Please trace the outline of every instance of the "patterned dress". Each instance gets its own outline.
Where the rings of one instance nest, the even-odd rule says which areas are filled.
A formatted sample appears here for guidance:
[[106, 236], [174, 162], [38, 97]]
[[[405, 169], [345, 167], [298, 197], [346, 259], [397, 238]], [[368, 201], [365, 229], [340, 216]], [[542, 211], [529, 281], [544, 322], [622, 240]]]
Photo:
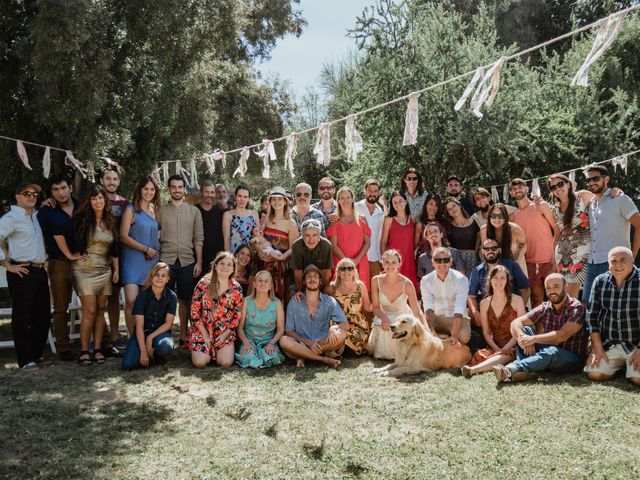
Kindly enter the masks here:
[[583, 284], [586, 273], [586, 266], [588, 261], [590, 238], [590, 225], [588, 211], [588, 207], [579, 199], [575, 206], [574, 213], [570, 227], [565, 227], [563, 221], [563, 215], [556, 204], [552, 208], [553, 214], [560, 232], [555, 252], [555, 256], [557, 272], [563, 275], [567, 283], [574, 283]]
[[[265, 262], [264, 266], [271, 274], [273, 278], [275, 291], [275, 296], [285, 302], [288, 296], [287, 291], [289, 282], [288, 267], [288, 260], [281, 260], [279, 261]], [[273, 248], [278, 250], [283, 253], [290, 249], [289, 240], [289, 233], [269, 227], [264, 228], [264, 236], [271, 244]]]
[[[499, 317], [497, 317], [490, 302], [487, 314], [487, 320], [494, 342], [501, 348], [511, 340], [512, 336], [510, 330], [511, 323], [517, 316], [517, 312], [512, 308], [511, 302], [507, 302], [504, 307]], [[479, 364], [497, 354], [490, 348], [485, 348], [475, 352], [471, 361], [472, 366]], [[512, 353], [511, 360], [515, 358]]]
[[253, 215], [254, 211], [250, 211], [248, 215], [244, 216], [233, 214], [230, 227], [230, 251], [235, 252], [238, 247], [242, 245], [250, 245], [251, 231], [257, 226]]
[[264, 348], [273, 338], [277, 330], [277, 314], [278, 300], [274, 297], [263, 310], [258, 309], [252, 296], [246, 297], [246, 317], [244, 325], [244, 332], [246, 339], [252, 344], [253, 349], [243, 355], [241, 342], [235, 356], [236, 361], [241, 368], [268, 368], [281, 363], [285, 360], [277, 344], [274, 347], [275, 351], [271, 355], [266, 353]]
[[[229, 345], [233, 346], [236, 339], [236, 334], [235, 330], [239, 322], [244, 301], [241, 288], [236, 282], [230, 282], [226, 292], [214, 301], [208, 293], [210, 281], [210, 275], [205, 275], [198, 283], [193, 294], [191, 308], [191, 317], [192, 325], [189, 331], [188, 340], [186, 345], [189, 350], [201, 352], [211, 356], [212, 360], [215, 360], [217, 351]], [[200, 325], [204, 326], [212, 340], [216, 338], [229, 329], [230, 333], [221, 346], [211, 348], [205, 343], [204, 338], [199, 328]]]
[[347, 294], [341, 294], [336, 291], [333, 296], [337, 300], [345, 314], [349, 323], [349, 330], [345, 345], [350, 348], [355, 354], [360, 355], [366, 350], [370, 329], [369, 323], [367, 322], [363, 308], [363, 300], [362, 287], [358, 284], [357, 288], [353, 293]]

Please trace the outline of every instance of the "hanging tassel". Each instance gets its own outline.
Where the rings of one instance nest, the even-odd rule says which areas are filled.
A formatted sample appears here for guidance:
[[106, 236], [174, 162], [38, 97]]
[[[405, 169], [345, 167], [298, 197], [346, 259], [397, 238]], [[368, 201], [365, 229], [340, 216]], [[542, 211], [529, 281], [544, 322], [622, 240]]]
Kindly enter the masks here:
[[405, 116], [405, 127], [403, 141], [403, 146], [415, 145], [417, 142], [419, 115], [418, 116], [419, 105], [418, 100], [421, 93], [415, 92], [409, 95], [408, 100], [407, 108]]
[[509, 191], [508, 184], [505, 184], [503, 188], [503, 201], [506, 205], [508, 203], [509, 199]]
[[16, 143], [17, 147], [17, 151], [18, 155], [24, 166], [30, 170], [32, 170], [31, 165], [30, 167], [29, 161], [26, 150], [22, 141], [18, 140], [17, 141]]
[[611, 45], [616, 38], [622, 27], [626, 12], [615, 14], [608, 17], [600, 23], [599, 29], [591, 49], [585, 60], [571, 81], [571, 86], [588, 86], [588, 73], [590, 66], [598, 60]]
[[570, 170], [568, 177], [573, 186], [573, 190], [575, 191], [577, 186], [575, 179], [576, 170], [572, 170], [571, 172]]
[[363, 151], [363, 141], [361, 136], [357, 130], [355, 124], [357, 115], [353, 114], [348, 116], [345, 126], [345, 139], [347, 158], [348, 161], [355, 163], [357, 159], [358, 154]]
[[110, 166], [112, 166], [115, 171], [120, 175], [121, 175], [122, 171], [122, 167], [115, 161], [107, 157], [100, 157], [100, 159], [101, 159]]
[[541, 195], [541, 190], [540, 188], [538, 179], [537, 178], [532, 181], [531, 195], [534, 197], [540, 197]]
[[616, 157], [612, 159], [612, 164], [614, 168], [614, 172], [618, 171], [616, 170], [619, 165], [624, 171], [625, 175], [627, 174], [628, 160], [627, 154], [622, 156]]
[[331, 161], [330, 140], [330, 123], [321, 123], [318, 129], [318, 132], [316, 138], [316, 142], [313, 151], [317, 158], [317, 162], [325, 167], [329, 165]]
[[487, 70], [484, 76], [478, 85], [471, 100], [470, 105], [474, 114], [480, 119], [482, 119], [484, 114], [479, 109], [484, 105], [490, 107], [495, 99], [500, 85], [500, 73], [502, 65], [506, 61], [506, 57], [501, 57]]
[[296, 134], [292, 132], [287, 138], [287, 140], [284, 164], [284, 168], [290, 172], [291, 178], [295, 178], [294, 172], [294, 168], [293, 161], [297, 153], [297, 143], [298, 139]]
[[154, 165], [153, 169], [150, 175], [158, 186], [159, 187], [163, 186], [163, 183], [160, 177], [160, 174], [161, 168], [156, 161]]
[[175, 173], [181, 176], [183, 179], [188, 190], [192, 188], [190, 181], [191, 175], [189, 171], [182, 167], [181, 161], [177, 159], [176, 164]]
[[272, 141], [267, 139], [262, 139], [263, 148], [260, 150], [255, 150], [254, 152], [258, 157], [262, 158], [263, 164], [263, 169], [262, 174], [263, 178], [270, 178], [270, 167], [269, 162], [277, 159], [274, 146]]
[[215, 163], [214, 154], [209, 154], [205, 155], [205, 161], [209, 175], [214, 175], [215, 173]]
[[247, 170], [247, 161], [249, 157], [250, 153], [250, 149], [244, 146], [240, 154], [239, 163], [237, 168], [231, 177], [235, 177], [238, 173], [242, 177], [244, 177]]
[[197, 170], [196, 161], [195, 159], [192, 159], [190, 163], [190, 182], [192, 187], [196, 189], [200, 188], [198, 180], [198, 174]]
[[169, 168], [168, 161], [165, 161], [162, 163], [163, 183], [167, 188], [168, 186], [168, 180], [170, 176], [169, 172]]
[[483, 77], [485, 72], [483, 67], [478, 67], [475, 71], [472, 79], [464, 91], [462, 95], [455, 105], [453, 110], [458, 111], [463, 107], [472, 91], [476, 88], [478, 81]]
[[87, 172], [86, 168], [75, 158], [71, 150], [65, 150], [65, 164], [74, 168], [80, 172], [83, 178], [87, 178], [86, 172]]
[[491, 189], [491, 198], [494, 203], [499, 203], [500, 201], [499, 195], [496, 186], [492, 186]]
[[51, 147], [47, 146], [44, 153], [42, 162], [43, 170], [43, 174], [45, 178], [49, 178], [50, 174], [51, 163], [50, 154], [50, 148]]
[[88, 166], [88, 178], [90, 182], [91, 183], [95, 183], [95, 168], [92, 162], [90, 162]]

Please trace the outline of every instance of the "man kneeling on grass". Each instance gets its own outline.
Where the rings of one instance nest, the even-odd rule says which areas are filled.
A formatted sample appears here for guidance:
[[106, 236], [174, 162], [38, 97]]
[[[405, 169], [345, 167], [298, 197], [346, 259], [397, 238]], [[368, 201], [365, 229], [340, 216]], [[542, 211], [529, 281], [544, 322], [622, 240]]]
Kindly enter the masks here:
[[[292, 299], [287, 308], [285, 328], [285, 333], [280, 340], [280, 345], [285, 354], [297, 360], [297, 367], [301, 368], [305, 366], [305, 360], [313, 360], [325, 363], [331, 367], [336, 368], [342, 363], [336, 358], [342, 353], [347, 335], [348, 324], [345, 314], [333, 297], [320, 292], [321, 284], [321, 272], [319, 268], [310, 263], [304, 270], [302, 279], [305, 290], [300, 300]], [[332, 321], [338, 325], [331, 325]]]
[[565, 280], [562, 275], [554, 273], [547, 276], [544, 283], [546, 293], [549, 301], [544, 302], [525, 315], [517, 318], [511, 324], [511, 334], [517, 342], [516, 353], [517, 359], [505, 366], [501, 365], [493, 367], [498, 382], [527, 380], [537, 378], [540, 371], [549, 371], [561, 374], [579, 372], [583, 367], [587, 350], [587, 334], [584, 327], [585, 319], [585, 308], [580, 301], [567, 295], [565, 291]]

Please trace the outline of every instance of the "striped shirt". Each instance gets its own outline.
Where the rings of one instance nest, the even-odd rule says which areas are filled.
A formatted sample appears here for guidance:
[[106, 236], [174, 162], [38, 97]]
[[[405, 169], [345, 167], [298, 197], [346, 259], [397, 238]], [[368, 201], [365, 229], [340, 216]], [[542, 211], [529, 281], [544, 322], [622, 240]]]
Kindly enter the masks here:
[[[556, 310], [550, 301], [544, 302], [537, 307], [533, 309], [527, 314], [527, 318], [534, 324], [541, 323], [544, 332], [558, 331], [567, 323], [574, 323], [584, 326], [585, 316], [585, 309], [582, 303], [578, 300], [567, 295], [560, 310]], [[580, 328], [582, 329], [565, 341], [556, 346], [570, 351], [584, 358], [587, 354], [587, 344], [588, 336], [585, 328]]]
[[600, 333], [605, 351], [617, 344], [621, 344], [626, 353], [631, 353], [636, 346], [640, 346], [640, 269], [634, 266], [632, 272], [622, 283], [620, 288], [616, 287], [615, 279], [610, 271], [596, 277], [591, 292], [587, 314], [587, 322], [590, 333]]
[[44, 263], [46, 259], [45, 247], [42, 230], [38, 222], [35, 210], [29, 215], [24, 208], [13, 205], [10, 211], [0, 219], [0, 243], [7, 243], [8, 247], [6, 254], [3, 248], [0, 248], [0, 260], [10, 259], [17, 262], [25, 262]]

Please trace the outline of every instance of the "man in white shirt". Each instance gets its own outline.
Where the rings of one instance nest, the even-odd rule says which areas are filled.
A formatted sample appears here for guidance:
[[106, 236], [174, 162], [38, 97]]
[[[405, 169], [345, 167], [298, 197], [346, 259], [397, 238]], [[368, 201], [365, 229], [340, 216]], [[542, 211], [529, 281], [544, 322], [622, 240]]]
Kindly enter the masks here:
[[381, 197], [379, 181], [370, 178], [366, 183], [364, 189], [364, 199], [355, 203], [356, 210], [360, 216], [364, 217], [371, 231], [370, 242], [370, 246], [367, 252], [370, 280], [381, 272], [381, 254], [380, 247], [382, 230], [385, 216], [385, 211], [377, 204]]
[[471, 337], [470, 321], [466, 314], [466, 298], [468, 293], [469, 283], [465, 275], [451, 268], [452, 255], [447, 247], [439, 247], [434, 250], [432, 257], [432, 263], [434, 271], [423, 277], [420, 284], [423, 306], [429, 326], [439, 334], [451, 335], [450, 342], [454, 345], [467, 344]]

